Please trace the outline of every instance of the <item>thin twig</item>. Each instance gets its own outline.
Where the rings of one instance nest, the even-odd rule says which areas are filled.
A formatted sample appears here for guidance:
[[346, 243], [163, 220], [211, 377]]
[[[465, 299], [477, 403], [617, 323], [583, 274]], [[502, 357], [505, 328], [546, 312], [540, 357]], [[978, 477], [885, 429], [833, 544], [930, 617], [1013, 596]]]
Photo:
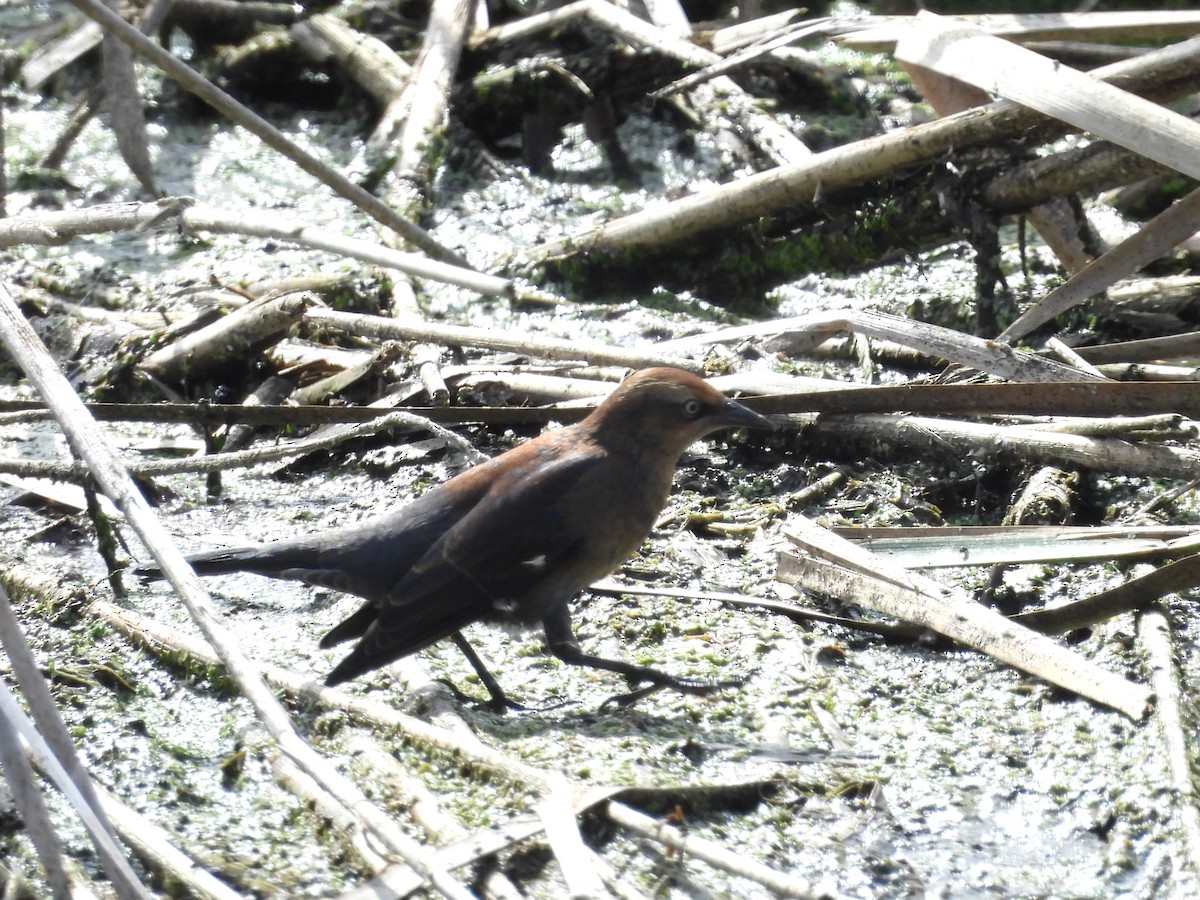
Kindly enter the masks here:
[[16, 306], [4, 285], [0, 283], [0, 338], [56, 416], [73, 448], [87, 464], [99, 487], [119, 508], [179, 594], [189, 612], [225, 664], [230, 675], [282, 750], [362, 817], [381, 844], [411, 864], [445, 895], [466, 900], [470, 893], [444, 870], [429, 865], [427, 853], [414, 841], [402, 833], [391, 820], [301, 738], [279, 701], [263, 682], [257, 665], [243, 652], [199, 580], [128, 475], [80, 401]]
[[638, 834], [658, 841], [677, 852], [697, 857], [720, 869], [756, 882], [769, 890], [777, 897], [814, 898], [822, 895], [812, 885], [792, 876], [761, 864], [744, 853], [735, 852], [711, 841], [682, 833], [678, 828], [639, 812], [628, 806], [611, 801], [605, 805], [605, 812], [612, 821]]
[[[148, 477], [192, 473], [210, 473], [249, 467], [331, 448], [345, 442], [393, 430], [400, 432], [425, 430], [444, 440], [474, 464], [488, 459], [460, 435], [420, 416], [405, 412], [389, 412], [374, 420], [343, 429], [327, 430], [320, 435], [274, 446], [196, 456], [175, 460], [160, 460], [130, 464], [127, 468], [134, 475]], [[82, 463], [63, 463], [41, 460], [0, 460], [0, 473], [14, 473], [29, 477], [44, 477], [81, 483], [87, 477], [87, 466]]]
[[1200, 877], [1200, 801], [1193, 775], [1191, 746], [1194, 729], [1188, 722], [1185, 707], [1188, 703], [1175, 661], [1178, 652], [1168, 618], [1160, 608], [1143, 612], [1138, 621], [1138, 637], [1147, 651], [1151, 683], [1157, 698], [1154, 715], [1161, 737], [1170, 784], [1169, 803], [1177, 814], [1187, 852], [1185, 858], [1193, 877]]
[[298, 146], [262, 118], [224, 92], [128, 23], [98, 0], [70, 0], [73, 5], [158, 67], [179, 84], [252, 133], [367, 214], [437, 259], [465, 266], [462, 259], [360, 186]]

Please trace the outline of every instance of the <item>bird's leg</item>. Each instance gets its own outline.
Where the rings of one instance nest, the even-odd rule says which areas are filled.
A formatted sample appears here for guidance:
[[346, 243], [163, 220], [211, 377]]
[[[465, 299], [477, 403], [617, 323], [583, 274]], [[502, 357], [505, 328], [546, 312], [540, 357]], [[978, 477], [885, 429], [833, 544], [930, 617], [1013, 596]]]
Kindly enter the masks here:
[[484, 664], [482, 660], [460, 631], [455, 631], [451, 636], [453, 641], [467, 659], [490, 694], [492, 700], [485, 706], [497, 712], [502, 712], [509, 709], [518, 711], [526, 709], [523, 705], [510, 700], [498, 682]]
[[[530, 707], [511, 700], [485, 665], [461, 632], [455, 632], [451, 637], [466, 657], [488, 690], [492, 699], [483, 706], [496, 712], [503, 712], [507, 710], [526, 712], [545, 712], [569, 705], [573, 700], [544, 707]], [[445, 680], [444, 683], [451, 689], [461, 702], [478, 702], [467, 696], [453, 684]]]
[[650, 685], [628, 693], [614, 696], [605, 701], [604, 705], [626, 706], [662, 688], [667, 688], [694, 695], [704, 695], [720, 689], [740, 686], [745, 683], [745, 678], [722, 681], [706, 681], [679, 678], [655, 669], [626, 662], [588, 655], [583, 652], [572, 632], [569, 611], [565, 605], [548, 614], [542, 621], [548, 646], [552, 654], [565, 663], [610, 671], [621, 674], [634, 683], [649, 681]]

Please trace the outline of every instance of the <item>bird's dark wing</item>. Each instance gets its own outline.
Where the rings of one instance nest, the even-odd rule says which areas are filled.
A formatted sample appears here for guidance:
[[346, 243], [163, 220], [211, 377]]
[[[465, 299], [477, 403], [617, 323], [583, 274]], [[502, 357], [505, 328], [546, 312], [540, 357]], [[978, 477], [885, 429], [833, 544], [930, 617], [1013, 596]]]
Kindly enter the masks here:
[[[517, 620], [525, 616], [508, 614], [510, 603], [516, 613], [527, 614], [531, 611], [520, 608], [520, 601], [563, 584], [560, 593], [572, 594], [598, 576], [588, 575], [581, 586], [574, 586], [579, 557], [593, 525], [586, 510], [569, 501], [586, 485], [594, 482], [603, 466], [603, 457], [590, 452], [570, 452], [537, 461], [535, 465], [516, 467], [495, 480], [487, 494], [422, 556], [393, 590], [357, 646], [331, 673], [327, 683], [335, 684], [419, 650], [475, 621], [495, 617]], [[532, 610], [532, 621], [540, 620], [540, 610]]]

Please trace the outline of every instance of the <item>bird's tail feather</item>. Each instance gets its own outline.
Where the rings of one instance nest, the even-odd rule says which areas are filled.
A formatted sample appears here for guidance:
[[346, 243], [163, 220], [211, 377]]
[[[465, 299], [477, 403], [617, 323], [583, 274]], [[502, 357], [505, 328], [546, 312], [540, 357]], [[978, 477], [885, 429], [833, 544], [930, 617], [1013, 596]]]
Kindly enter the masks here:
[[[205, 575], [221, 574], [244, 571], [270, 575], [279, 573], [287, 569], [300, 566], [311, 559], [311, 554], [304, 554], [284, 546], [269, 551], [262, 545], [215, 550], [186, 556], [198, 574]], [[147, 564], [133, 568], [133, 574], [149, 580], [159, 579], [163, 577], [160, 567], [154, 564]]]
[[348, 640], [359, 638], [364, 634], [377, 617], [379, 612], [379, 606], [373, 602], [367, 602], [351, 615], [326, 633], [319, 643], [320, 649], [327, 649]]
[[[389, 623], [393, 631], [389, 639], [377, 640], [368, 627], [379, 611], [368, 604], [330, 632], [322, 642], [321, 647], [331, 646], [326, 642], [340, 629], [353, 622], [357, 626], [365, 622], [363, 638], [355, 647], [329, 674], [324, 684], [334, 686], [353, 679], [360, 675], [428, 647], [437, 641], [450, 636], [478, 619], [478, 613], [467, 606], [448, 615], [443, 611], [414, 608], [412, 617], [403, 629], [407, 640], [395, 641], [396, 622]], [[347, 628], [346, 637], [354, 637]]]

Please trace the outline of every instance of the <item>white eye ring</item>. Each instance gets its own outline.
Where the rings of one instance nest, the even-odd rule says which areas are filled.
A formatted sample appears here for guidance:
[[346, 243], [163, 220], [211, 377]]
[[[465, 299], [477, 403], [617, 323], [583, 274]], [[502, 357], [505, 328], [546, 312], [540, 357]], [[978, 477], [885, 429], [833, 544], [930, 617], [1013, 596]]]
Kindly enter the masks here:
[[699, 401], [694, 398], [689, 398], [683, 402], [682, 407], [686, 417], [690, 419], [698, 416], [701, 410], [701, 405]]

